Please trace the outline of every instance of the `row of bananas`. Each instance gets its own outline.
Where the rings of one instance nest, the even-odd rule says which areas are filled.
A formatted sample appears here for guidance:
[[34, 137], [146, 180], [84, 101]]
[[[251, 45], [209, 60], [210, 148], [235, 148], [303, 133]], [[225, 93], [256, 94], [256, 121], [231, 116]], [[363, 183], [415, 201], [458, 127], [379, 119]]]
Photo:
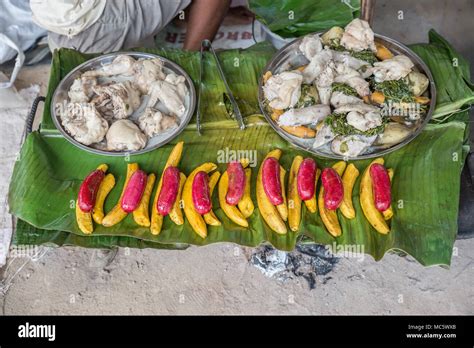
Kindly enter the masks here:
[[[156, 178], [154, 173], [147, 174], [140, 169], [137, 163], [128, 164], [125, 182], [119, 200], [112, 210], [105, 214], [104, 201], [115, 185], [115, 178], [111, 173], [107, 174], [108, 167], [104, 163], [85, 178], [80, 187], [76, 207], [76, 220], [82, 233], [91, 234], [94, 229], [94, 223], [109, 227], [121, 222], [128, 214], [132, 214], [135, 222], [140, 226], [149, 227], [152, 234], [157, 235], [161, 232], [164, 217], [168, 216], [177, 225], [184, 224], [183, 212], [195, 232], [202, 238], [207, 238], [207, 226], [220, 226], [221, 222], [213, 211], [212, 196], [217, 185], [219, 205], [227, 217], [236, 224], [244, 228], [249, 226], [247, 219], [254, 213], [254, 206], [251, 196], [251, 170], [248, 159], [231, 162], [222, 174], [217, 169], [217, 165], [211, 162], [204, 163], [196, 168], [187, 176], [178, 169], [182, 154], [184, 142], [179, 142], [172, 150], [167, 160], [161, 177], [158, 182], [150, 214], [149, 205]], [[301, 223], [301, 211], [303, 203], [310, 213], [320, 213], [321, 219], [330, 234], [335, 237], [341, 236], [342, 232], [338, 218], [337, 208], [346, 219], [354, 219], [356, 215], [352, 199], [352, 193], [359, 171], [354, 165], [339, 161], [330, 168], [318, 169], [315, 160], [297, 155], [294, 159], [290, 169], [287, 190], [285, 186], [286, 170], [278, 163], [282, 154], [281, 150], [275, 149], [267, 154], [258, 171], [256, 186], [257, 203], [261, 215], [268, 226], [278, 234], [287, 234], [287, 222], [291, 231], [298, 231]], [[384, 168], [384, 159], [378, 158], [372, 162], [362, 175], [360, 186], [360, 201], [364, 215], [372, 226], [380, 233], [387, 234], [390, 230], [387, 222], [394, 216], [391, 206], [391, 180], [393, 176], [393, 170]], [[318, 197], [315, 192], [320, 178], [322, 182]]]

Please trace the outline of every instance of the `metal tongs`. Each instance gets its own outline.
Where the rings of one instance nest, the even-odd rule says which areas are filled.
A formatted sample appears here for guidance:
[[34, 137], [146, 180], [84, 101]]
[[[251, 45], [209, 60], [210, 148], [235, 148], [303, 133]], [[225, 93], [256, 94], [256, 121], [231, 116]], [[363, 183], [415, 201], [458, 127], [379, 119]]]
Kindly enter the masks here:
[[206, 39], [201, 42], [200, 55], [200, 70], [198, 92], [197, 110], [196, 117], [197, 132], [201, 136], [201, 112], [200, 108], [201, 100], [201, 94], [203, 81], [204, 63], [204, 50], [209, 49], [213, 56], [220, 76], [223, 82], [226, 89], [226, 92], [232, 105], [233, 113], [239, 126], [241, 130], [245, 129], [245, 126], [242, 115], [232, 92], [230, 89], [221, 66], [218, 58], [212, 46], [211, 41]]

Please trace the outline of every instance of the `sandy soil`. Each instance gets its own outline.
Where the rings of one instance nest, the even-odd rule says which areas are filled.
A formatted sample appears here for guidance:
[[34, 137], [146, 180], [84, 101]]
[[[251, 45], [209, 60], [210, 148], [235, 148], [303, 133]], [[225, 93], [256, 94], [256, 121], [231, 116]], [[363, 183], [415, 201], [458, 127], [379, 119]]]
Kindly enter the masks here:
[[[120, 249], [111, 264], [103, 251], [78, 248], [67, 248], [51, 249], [38, 261], [28, 263], [17, 276], [2, 301], [3, 314], [227, 314], [474, 314], [474, 294], [472, 283], [474, 276], [474, 264], [473, 259], [474, 239], [456, 241], [451, 270], [436, 267], [424, 268], [411, 258], [388, 254], [380, 263], [367, 256], [362, 262], [355, 259], [341, 258], [331, 273], [317, 278], [316, 288], [309, 291], [308, 284], [300, 277], [283, 282], [268, 278], [247, 261], [250, 250], [230, 244], [218, 244], [200, 248], [192, 247], [184, 251], [173, 251]], [[16, 269], [24, 260], [20, 258], [15, 260], [10, 270]]]

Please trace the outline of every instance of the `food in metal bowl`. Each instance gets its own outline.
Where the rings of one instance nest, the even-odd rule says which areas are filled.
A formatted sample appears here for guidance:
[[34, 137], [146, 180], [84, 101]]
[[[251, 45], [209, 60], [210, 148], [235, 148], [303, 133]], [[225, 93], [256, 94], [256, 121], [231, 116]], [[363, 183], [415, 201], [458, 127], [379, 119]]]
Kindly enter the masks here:
[[186, 112], [185, 99], [189, 94], [185, 77], [172, 72], [166, 73], [163, 69], [163, 61], [159, 58], [136, 59], [130, 55], [120, 54], [109, 63], [103, 65], [99, 68], [82, 72], [73, 82], [69, 88], [67, 102], [59, 112], [61, 124], [69, 135], [82, 144], [98, 149], [104, 149], [108, 151], [137, 151], [142, 149], [146, 146], [149, 139], [167, 131], [178, 127], [183, 116]]
[[298, 50], [307, 64], [296, 66], [284, 63], [278, 73], [266, 72], [263, 78], [263, 102], [267, 112], [279, 127], [285, 132], [298, 138], [313, 139], [310, 148], [316, 150], [324, 148], [335, 155], [351, 158], [366, 154], [374, 146], [387, 148], [403, 141], [426, 115], [430, 101], [428, 93], [429, 80], [426, 75], [416, 70], [414, 62], [404, 54], [395, 54], [382, 44], [374, 41], [374, 33], [366, 21], [355, 19], [344, 28], [334, 27], [322, 35], [312, 34], [304, 37], [299, 43]]

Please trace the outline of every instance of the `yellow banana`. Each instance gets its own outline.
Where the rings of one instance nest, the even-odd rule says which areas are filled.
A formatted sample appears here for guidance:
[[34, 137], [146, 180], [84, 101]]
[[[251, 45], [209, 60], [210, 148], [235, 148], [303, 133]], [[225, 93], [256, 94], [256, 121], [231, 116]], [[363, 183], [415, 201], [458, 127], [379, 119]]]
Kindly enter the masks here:
[[362, 176], [360, 186], [360, 203], [364, 214], [369, 223], [373, 226], [376, 231], [382, 234], [387, 234], [390, 230], [381, 212], [378, 211], [375, 206], [373, 194], [372, 181], [370, 175], [370, 168], [372, 164], [376, 163], [384, 165], [384, 158], [377, 158], [369, 164], [369, 165], [365, 170]]
[[280, 178], [280, 183], [283, 200], [282, 204], [276, 206], [278, 212], [283, 220], [283, 221], [287, 221], [288, 217], [288, 209], [286, 193], [285, 184], [285, 179], [286, 171], [281, 165], [280, 168], [280, 172], [279, 170]]
[[84, 233], [87, 234], [91, 234], [93, 231], [93, 226], [92, 217], [90, 212], [84, 212], [79, 208], [79, 204], [76, 203], [76, 210], [75, 208], [76, 216], [76, 220], [80, 230]]
[[346, 218], [351, 219], [355, 218], [355, 211], [352, 200], [353, 187], [358, 176], [359, 176], [359, 172], [357, 168], [351, 162], [347, 167], [342, 178], [343, 185], [344, 191], [344, 197], [340, 207], [341, 212]]
[[251, 171], [250, 167], [245, 169], [246, 180], [246, 184], [244, 193], [241, 199], [238, 203], [238, 207], [244, 217], [247, 218], [251, 216], [254, 210], [254, 206], [253, 202], [251, 198]]
[[[212, 209], [211, 210], [211, 211], [203, 215], [205, 221], [208, 225], [215, 226], [219, 226], [222, 224], [216, 216]], [[209, 187], [209, 191], [211, 199], [212, 201], [212, 195], [215, 187], [221, 175], [218, 171], [216, 171], [209, 177], [209, 181], [208, 183]]]
[[[393, 216], [393, 212], [392, 205], [390, 205], [390, 207], [386, 210], [382, 212], [382, 214], [385, 220], [390, 220]], [[391, 182], [393, 181], [394, 172], [391, 168], [387, 170], [388, 172], [389, 177]]]
[[294, 159], [290, 169], [288, 187], [288, 222], [289, 226], [292, 231], [298, 231], [301, 219], [301, 204], [302, 200], [299, 196], [297, 186], [297, 177], [298, 171], [300, 166], [303, 161], [303, 157], [298, 155]]
[[321, 174], [321, 170], [318, 168], [316, 169], [315, 180], [315, 194], [311, 199], [304, 201], [305, 204], [309, 212], [314, 213], [318, 212], [317, 211], [316, 191], [319, 178]]
[[[287, 230], [286, 226], [279, 213], [277, 209], [269, 200], [265, 192], [263, 187], [262, 176], [262, 164], [259, 169], [257, 179], [256, 186], [256, 190], [257, 202], [259, 209], [260, 213], [265, 221], [271, 229], [277, 233], [282, 234], [286, 234]], [[281, 158], [281, 150], [275, 149], [267, 154], [264, 160], [269, 157], [273, 157], [277, 159]]]
[[105, 176], [99, 187], [94, 208], [93, 206], [92, 216], [94, 220], [97, 224], [102, 224], [104, 216], [104, 206], [105, 200], [108, 195], [115, 185], [115, 180], [114, 175], [110, 173]]
[[178, 193], [175, 201], [172, 208], [169, 213], [170, 218], [176, 225], [180, 225], [184, 224], [184, 220], [181, 208], [182, 195], [182, 191], [184, 184], [186, 180], [186, 176], [181, 172], [180, 173], [180, 180]]
[[156, 178], [155, 174], [152, 173], [148, 175], [145, 189], [139, 205], [136, 210], [133, 211], [133, 217], [136, 223], [141, 226], [148, 227], [150, 226], [149, 209], [149, 203], [151, 194], [153, 190], [154, 185]]

